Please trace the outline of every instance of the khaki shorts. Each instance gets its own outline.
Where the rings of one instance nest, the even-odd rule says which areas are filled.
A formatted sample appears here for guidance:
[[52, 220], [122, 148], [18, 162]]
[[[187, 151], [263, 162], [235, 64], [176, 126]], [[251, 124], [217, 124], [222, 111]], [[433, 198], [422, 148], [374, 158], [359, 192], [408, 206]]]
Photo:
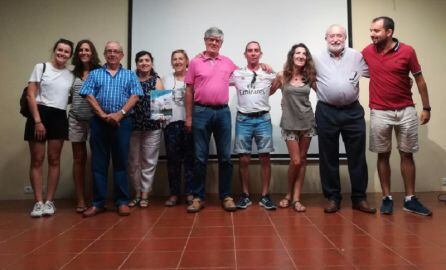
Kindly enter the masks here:
[[369, 147], [370, 151], [378, 153], [386, 153], [391, 151], [392, 147], [392, 131], [394, 128], [397, 142], [397, 148], [401, 151], [407, 153], [413, 153], [417, 152], [419, 148], [418, 141], [418, 118], [416, 109], [412, 106], [397, 110], [381, 110], [371, 109], [370, 120], [370, 143]]
[[70, 141], [73, 142], [83, 142], [87, 141], [90, 128], [90, 124], [89, 121], [80, 121], [76, 119], [70, 115], [68, 118], [68, 123], [69, 127], [68, 130], [69, 132], [68, 136]]

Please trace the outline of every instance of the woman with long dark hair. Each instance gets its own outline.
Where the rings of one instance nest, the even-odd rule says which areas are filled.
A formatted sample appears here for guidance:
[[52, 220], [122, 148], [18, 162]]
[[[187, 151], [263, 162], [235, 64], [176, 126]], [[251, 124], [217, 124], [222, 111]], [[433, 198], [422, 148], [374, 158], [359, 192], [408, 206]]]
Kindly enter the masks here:
[[74, 68], [73, 72], [75, 79], [71, 91], [72, 103], [70, 109], [68, 118], [69, 128], [69, 139], [72, 143], [73, 163], [73, 176], [75, 187], [77, 201], [76, 208], [76, 212], [80, 213], [84, 212], [87, 208], [85, 201], [84, 190], [85, 175], [87, 156], [87, 148], [86, 143], [89, 132], [89, 120], [94, 114], [90, 105], [86, 99], [79, 95], [79, 92], [90, 71], [100, 67], [100, 62], [97, 51], [93, 43], [89, 40], [84, 39], [77, 43], [72, 61]]
[[302, 212], [307, 209], [300, 201], [300, 196], [305, 176], [306, 166], [306, 156], [312, 138], [316, 133], [314, 115], [309, 98], [311, 88], [315, 89], [315, 83], [316, 73], [311, 53], [304, 44], [300, 43], [293, 46], [288, 53], [286, 62], [283, 71], [279, 73], [273, 84], [272, 93], [278, 88], [282, 88], [282, 115], [280, 125], [282, 129], [282, 136], [286, 143], [290, 157], [290, 161], [288, 171], [288, 183], [289, 187], [286, 196], [278, 203], [282, 207], [287, 207], [291, 205], [295, 211]]

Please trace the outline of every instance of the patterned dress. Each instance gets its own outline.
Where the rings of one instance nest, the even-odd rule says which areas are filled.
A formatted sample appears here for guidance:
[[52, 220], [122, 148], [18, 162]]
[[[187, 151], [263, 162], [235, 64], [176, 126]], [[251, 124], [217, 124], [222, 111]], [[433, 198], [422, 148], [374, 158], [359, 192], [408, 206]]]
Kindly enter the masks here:
[[148, 80], [140, 82], [144, 93], [144, 96], [140, 98], [136, 105], [134, 107], [132, 115], [133, 121], [133, 131], [151, 131], [161, 129], [161, 123], [162, 122], [150, 119], [151, 117], [150, 99], [151, 91], [155, 89], [156, 82], [159, 77], [157, 73], [153, 74]]

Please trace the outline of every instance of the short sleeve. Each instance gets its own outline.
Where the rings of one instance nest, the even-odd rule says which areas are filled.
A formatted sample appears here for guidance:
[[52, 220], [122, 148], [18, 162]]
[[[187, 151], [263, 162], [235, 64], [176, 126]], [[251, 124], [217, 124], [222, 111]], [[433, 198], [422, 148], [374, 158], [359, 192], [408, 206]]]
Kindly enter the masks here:
[[359, 58], [358, 69], [363, 77], [370, 77], [369, 73], [369, 69], [367, 63], [366, 63], [364, 58], [362, 54], [359, 54]]
[[188, 70], [185, 77], [184, 82], [189, 85], [193, 85], [195, 81], [195, 69], [196, 61], [193, 61], [196, 59], [193, 59], [190, 63], [188, 69]]
[[40, 82], [43, 74], [43, 63], [40, 63], [35, 65], [33, 70], [28, 81], [29, 82]]
[[94, 77], [95, 72], [94, 71], [90, 72], [90, 73], [85, 81], [82, 86], [81, 91], [80, 89], [79, 95], [84, 96], [84, 97], [88, 95], [94, 95], [95, 91], [95, 75]]
[[133, 71], [131, 71], [130, 82], [130, 95], [134, 95], [143, 96], [144, 94], [140, 83], [137, 76], [136, 75]]
[[415, 51], [413, 48], [409, 48], [411, 49], [410, 53], [409, 62], [409, 68], [411, 72], [413, 75], [417, 75], [417, 74], [421, 73], [421, 67], [418, 61], [418, 59]]

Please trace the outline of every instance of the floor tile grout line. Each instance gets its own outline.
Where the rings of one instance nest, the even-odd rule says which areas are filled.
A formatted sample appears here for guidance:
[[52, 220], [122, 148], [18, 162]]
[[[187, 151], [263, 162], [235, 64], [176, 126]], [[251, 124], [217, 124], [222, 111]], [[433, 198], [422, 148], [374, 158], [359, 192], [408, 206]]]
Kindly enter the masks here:
[[[390, 247], [384, 243], [380, 241], [375, 237], [367, 231], [362, 228], [355, 223], [354, 224], [353, 220], [349, 220], [348, 218], [343, 215], [339, 213], [339, 216], [345, 220], [349, 221], [353, 226], [357, 228], [371, 238], [379, 243], [387, 249], [391, 251], [406, 262], [410, 265], [416, 267], [416, 265], [411, 262], [404, 257], [402, 256]], [[385, 220], [383, 221], [390, 223], [389, 221]], [[366, 215], [370, 215], [371, 214], [367, 214], [363, 213]]]
[[[152, 225], [147, 231], [140, 239], [136, 245], [135, 246], [124, 259], [122, 263], [118, 266], [118, 270], [122, 268], [125, 263], [127, 262], [130, 257], [141, 243], [144, 241], [147, 236], [159, 222], [168, 209], [164, 208], [160, 215]], [[145, 210], [140, 210], [143, 211]]]
[[[76, 223], [71, 226], [66, 230], [63, 231], [51, 238], [44, 242], [40, 245], [28, 252], [11, 261], [6, 267], [6, 268], [10, 266], [20, 260], [33, 253], [48, 243], [52, 241], [61, 235], [70, 230], [74, 227], [82, 223], [84, 221], [82, 220], [77, 223]], [[17, 237], [24, 234], [32, 229], [32, 227], [30, 228], [19, 235], [17, 235]], [[12, 240], [15, 238], [11, 237], [13, 238], [9, 238], [8, 240]]]
[[200, 214], [196, 213], [194, 217], [194, 219], [189, 233], [185, 243], [176, 267], [175, 268], [175, 269], [179, 269], [185, 252], [188, 244], [189, 240], [191, 237], [192, 232], [197, 221], [198, 215]]
[[[282, 237], [279, 233], [276, 226], [272, 220], [271, 216], [267, 213], [266, 214], [272, 226], [275, 233], [279, 239], [285, 251], [292, 263], [293, 268], [297, 270], [298, 268], [288, 249], [285, 244]], [[287, 209], [285, 210], [284, 208], [285, 212]]]
[[[81, 255], [86, 250], [96, 242], [104, 235], [113, 228], [124, 220], [124, 218], [121, 218], [119, 219], [101, 234], [84, 248], [79, 252], [72, 258], [67, 262], [58, 269], [61, 270], [64, 268]], [[92, 219], [96, 217], [90, 217], [87, 219]], [[87, 221], [85, 217], [83, 221]]]
[[234, 215], [231, 211], [231, 219], [232, 227], [231, 225], [233, 241], [234, 249], [235, 268], [237, 270], [238, 270], [237, 253], [237, 251], [235, 231]]
[[[343, 257], [345, 256], [341, 253], [341, 251], [331, 239], [321, 230], [318, 227], [309, 217], [305, 215], [305, 216], [308, 220], [323, 237], [332, 245], [337, 252], [337, 253]], [[326, 214], [324, 215], [337, 215], [341, 217], [341, 218], [345, 218], [337, 212], [338, 213]], [[357, 269], [357, 267], [351, 262], [347, 260], [346, 260], [353, 268]]]

